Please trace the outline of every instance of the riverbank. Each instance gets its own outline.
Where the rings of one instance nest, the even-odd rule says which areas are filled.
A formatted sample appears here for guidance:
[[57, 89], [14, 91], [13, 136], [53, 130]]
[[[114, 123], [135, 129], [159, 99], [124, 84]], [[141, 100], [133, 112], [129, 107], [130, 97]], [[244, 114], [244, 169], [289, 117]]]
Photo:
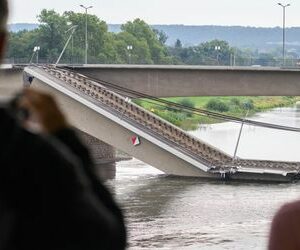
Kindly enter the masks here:
[[[278, 107], [285, 107], [293, 105], [300, 100], [300, 97], [284, 96], [260, 96], [250, 97], [241, 96], [237, 97], [188, 97], [165, 98], [165, 100], [181, 104], [185, 106], [201, 109], [205, 109], [210, 111], [238, 117], [244, 117], [248, 112], [248, 117], [253, 115], [256, 113], [272, 109]], [[135, 103], [176, 125], [186, 130], [196, 130], [199, 124], [207, 124], [223, 122], [223, 120], [218, 120], [208, 116], [196, 114], [168, 107], [160, 103], [145, 99], [138, 100], [135, 100]]]

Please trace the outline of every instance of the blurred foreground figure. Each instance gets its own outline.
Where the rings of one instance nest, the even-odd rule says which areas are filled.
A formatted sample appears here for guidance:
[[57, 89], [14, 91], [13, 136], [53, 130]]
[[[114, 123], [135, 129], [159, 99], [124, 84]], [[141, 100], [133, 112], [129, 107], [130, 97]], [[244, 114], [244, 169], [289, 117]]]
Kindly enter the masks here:
[[295, 201], [295, 202], [284, 204], [279, 210], [273, 219], [271, 229], [269, 241], [269, 250], [296, 250], [300, 249], [300, 201]]
[[[52, 97], [34, 90], [26, 89], [11, 104], [2, 104], [0, 108], [0, 250], [19, 250], [23, 249], [38, 250], [101, 250], [111, 250], [126, 249], [126, 233], [122, 214], [111, 195], [95, 175], [93, 169], [93, 165], [88, 151], [76, 136]], [[6, 34], [5, 29], [7, 13], [7, 0], [0, 0], [0, 58], [2, 57]]]

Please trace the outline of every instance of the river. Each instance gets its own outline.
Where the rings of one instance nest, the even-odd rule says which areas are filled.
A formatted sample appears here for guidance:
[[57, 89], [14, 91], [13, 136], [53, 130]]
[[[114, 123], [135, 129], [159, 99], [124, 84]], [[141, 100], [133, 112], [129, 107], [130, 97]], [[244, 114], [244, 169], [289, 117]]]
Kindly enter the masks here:
[[[300, 198], [300, 184], [273, 184], [251, 183], [236, 183], [216, 181], [205, 181], [198, 178], [171, 177], [137, 160], [118, 162], [115, 178], [106, 182], [114, 190], [117, 200], [125, 211], [127, 226], [129, 234], [129, 249], [174, 249], [179, 250], [202, 249], [266, 249], [271, 219], [279, 206], [288, 201]], [[300, 134], [293, 132], [279, 131], [248, 126], [244, 126], [239, 146], [237, 151], [237, 155], [244, 158], [251, 158], [300, 161], [300, 155], [296, 152], [300, 145]], [[198, 130], [190, 133], [200, 138], [232, 155], [234, 151], [239, 131], [241, 125], [230, 123], [223, 123], [211, 125], [200, 125]], [[256, 120], [290, 126], [300, 127], [300, 109], [295, 108], [282, 108], [263, 113], [251, 118]]]

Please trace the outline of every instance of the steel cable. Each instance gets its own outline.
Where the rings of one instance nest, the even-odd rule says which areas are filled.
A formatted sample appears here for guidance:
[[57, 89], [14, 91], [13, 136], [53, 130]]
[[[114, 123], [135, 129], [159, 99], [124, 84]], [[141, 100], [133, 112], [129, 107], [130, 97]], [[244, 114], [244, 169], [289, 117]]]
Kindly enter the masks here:
[[153, 96], [146, 94], [120, 86], [107, 81], [97, 79], [89, 75], [84, 75], [74, 71], [68, 69], [71, 73], [77, 74], [86, 79], [100, 84], [108, 88], [113, 90], [118, 93], [127, 96], [131, 98], [142, 98], [149, 99], [154, 102], [147, 101], [147, 102], [165, 107], [171, 108], [182, 111], [194, 114], [203, 116], [203, 115], [226, 121], [228, 121], [261, 127], [267, 128], [287, 131], [300, 132], [300, 128], [268, 123], [253, 120], [245, 119], [233, 116], [222, 114], [215, 112], [210, 111], [203, 109], [195, 108], [169, 101]]

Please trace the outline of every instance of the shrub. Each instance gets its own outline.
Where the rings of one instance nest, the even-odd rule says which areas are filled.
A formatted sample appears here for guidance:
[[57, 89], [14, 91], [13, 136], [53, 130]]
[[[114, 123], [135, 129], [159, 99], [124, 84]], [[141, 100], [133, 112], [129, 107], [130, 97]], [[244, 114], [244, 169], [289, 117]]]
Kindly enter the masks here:
[[221, 112], [225, 112], [229, 111], [229, 106], [225, 103], [217, 99], [211, 99], [206, 105], [206, 107], [207, 109], [216, 111]]
[[237, 98], [235, 97], [230, 99], [230, 103], [234, 105], [235, 106], [240, 107], [241, 105], [240, 100]]
[[[195, 108], [195, 104], [194, 103], [191, 99], [185, 98], [183, 99], [181, 99], [178, 103], [186, 107], [191, 108]], [[192, 115], [192, 113], [187, 111], [184, 111], [188, 117], [191, 117]], [[183, 110], [180, 111], [183, 112]]]
[[243, 104], [243, 108], [246, 110], [250, 110], [254, 109], [254, 107], [253, 100], [249, 99], [248, 99], [244, 101]]
[[170, 112], [166, 110], [166, 111], [161, 112], [160, 110], [157, 114], [158, 115], [164, 119], [175, 125], [180, 126], [181, 122], [187, 118], [187, 117], [184, 113], [180, 113]]
[[194, 102], [190, 99], [186, 98], [182, 99], [178, 102], [178, 103], [182, 105], [187, 107], [194, 108], [195, 106]]

